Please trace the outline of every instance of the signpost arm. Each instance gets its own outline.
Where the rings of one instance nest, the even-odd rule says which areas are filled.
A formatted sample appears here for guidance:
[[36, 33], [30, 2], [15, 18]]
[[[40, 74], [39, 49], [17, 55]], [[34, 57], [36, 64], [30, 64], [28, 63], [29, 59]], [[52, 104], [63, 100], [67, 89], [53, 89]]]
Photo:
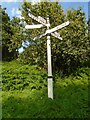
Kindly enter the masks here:
[[[52, 73], [52, 69], [51, 56], [51, 47], [50, 38], [50, 34], [47, 34], [47, 53], [48, 67], [48, 98], [49, 98], [53, 99], [53, 82]], [[47, 17], [47, 24], [49, 24], [49, 17]], [[47, 30], [49, 30], [49, 26], [47, 26]]]

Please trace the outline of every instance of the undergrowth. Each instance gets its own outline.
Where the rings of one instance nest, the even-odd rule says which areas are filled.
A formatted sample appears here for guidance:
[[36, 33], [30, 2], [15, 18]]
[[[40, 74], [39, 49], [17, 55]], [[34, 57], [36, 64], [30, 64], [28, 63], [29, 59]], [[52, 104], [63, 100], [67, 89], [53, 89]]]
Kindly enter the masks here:
[[33, 118], [31, 119], [38, 118], [36, 119], [43, 118], [54, 118], [52, 119], [61, 118], [79, 118], [83, 119], [84, 118], [88, 118], [89, 113], [88, 102], [88, 81], [90, 78], [90, 68], [81, 68], [74, 72], [74, 74], [73, 74], [68, 77], [66, 76], [62, 78], [59, 74], [55, 75], [55, 79], [53, 83], [54, 85], [54, 98], [53, 100], [48, 98], [47, 93], [47, 72], [39, 68], [36, 65], [32, 66], [21, 64], [17, 61], [14, 61], [10, 62], [3, 62], [2, 65], [2, 84], [3, 82], [2, 91], [2, 106], [3, 104], [2, 111], [2, 117], [5, 118]]

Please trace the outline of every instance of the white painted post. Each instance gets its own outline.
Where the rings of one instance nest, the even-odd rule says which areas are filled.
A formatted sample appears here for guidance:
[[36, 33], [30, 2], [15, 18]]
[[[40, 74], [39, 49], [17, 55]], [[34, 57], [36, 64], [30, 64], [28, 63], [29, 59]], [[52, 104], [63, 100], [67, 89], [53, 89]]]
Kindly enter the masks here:
[[36, 28], [40, 28], [44, 26], [47, 26], [47, 29], [45, 33], [34, 38], [33, 40], [36, 40], [41, 38], [42, 37], [47, 35], [47, 53], [48, 67], [48, 98], [49, 98], [53, 99], [53, 83], [52, 70], [51, 55], [51, 50], [50, 35], [51, 35], [61, 40], [63, 39], [60, 37], [60, 36], [56, 31], [68, 25], [69, 25], [69, 21], [66, 22], [51, 29], [49, 29], [50, 25], [49, 21], [49, 17], [47, 17], [47, 21], [40, 16], [36, 17], [30, 13], [28, 14], [29, 16], [30, 17], [40, 23], [42, 24], [34, 25], [26, 25], [25, 28], [27, 29], [31, 29], [32, 27], [32, 29]]
[[[51, 47], [50, 38], [50, 34], [47, 34], [47, 53], [48, 67], [48, 98], [49, 98], [53, 99], [53, 82], [52, 73], [52, 69], [51, 56]], [[49, 24], [49, 17], [47, 17], [47, 24]], [[47, 30], [49, 30], [49, 26], [47, 26]]]

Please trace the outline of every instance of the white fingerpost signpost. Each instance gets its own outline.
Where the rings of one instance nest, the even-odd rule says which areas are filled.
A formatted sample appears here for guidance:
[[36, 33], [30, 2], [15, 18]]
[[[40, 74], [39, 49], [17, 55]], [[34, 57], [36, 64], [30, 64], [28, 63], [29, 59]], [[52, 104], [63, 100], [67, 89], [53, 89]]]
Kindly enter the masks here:
[[45, 33], [34, 38], [33, 40], [36, 40], [41, 38], [42, 37], [47, 35], [47, 54], [48, 68], [48, 98], [54, 99], [53, 98], [53, 83], [52, 70], [51, 55], [51, 46], [50, 37], [51, 35], [61, 40], [63, 39], [61, 38], [59, 33], [55, 32], [60, 29], [61, 29], [66, 26], [69, 25], [69, 21], [66, 22], [51, 29], [49, 29], [50, 26], [49, 17], [47, 17], [47, 20], [46, 20], [40, 16], [36, 17], [30, 13], [28, 14], [29, 16], [30, 17], [40, 23], [41, 24], [33, 25], [26, 25], [25, 28], [28, 29], [33, 29], [38, 28], [47, 27], [47, 29]]

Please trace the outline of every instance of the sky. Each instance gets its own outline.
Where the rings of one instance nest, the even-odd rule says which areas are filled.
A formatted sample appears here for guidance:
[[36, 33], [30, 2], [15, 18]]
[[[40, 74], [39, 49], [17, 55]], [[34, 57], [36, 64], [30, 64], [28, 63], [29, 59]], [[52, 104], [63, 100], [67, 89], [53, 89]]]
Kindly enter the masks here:
[[[6, 2], [6, 0], [2, 0], [4, 2], [1, 2], [1, 4], [3, 8], [5, 7], [8, 9], [6, 11], [9, 15], [11, 19], [13, 16], [17, 16], [20, 17], [21, 13], [18, 9], [19, 7], [20, 9], [23, 0], [7, 0], [9, 2]], [[63, 2], [59, 2], [62, 6], [65, 11], [65, 13], [67, 9], [71, 8], [75, 8], [76, 10], [80, 5], [82, 7], [83, 11], [83, 13], [84, 11], [86, 15], [86, 19], [88, 19], [88, 2], [69, 2], [72, 0], [59, 0], [61, 1], [65, 1]], [[32, 2], [36, 1], [35, 2], [38, 0], [26, 0], [29, 1], [34, 1]], [[86, 0], [82, 0], [83, 1], [88, 1]], [[53, 1], [55, 0], [51, 0]], [[81, 1], [79, 0], [77, 0], [79, 1]], [[18, 1], [20, 2], [17, 2]], [[65, 2], [66, 1], [68, 2]]]
[[[10, 17], [11, 19], [15, 16], [22, 18], [21, 17], [21, 13], [19, 9], [21, 6], [23, 2], [23, 0], [2, 0], [2, 3], [1, 0], [0, 1], [0, 6], [1, 4], [3, 8], [7, 8], [6, 11]], [[60, 3], [65, 12], [68, 11], [66, 10], [72, 8], [76, 9], [81, 6], [83, 11], [84, 13], [85, 11], [86, 18], [88, 21], [88, 12], [89, 14], [88, 10], [89, 11], [88, 7], [89, 9], [88, 4], [88, 0], [73, 0], [76, 2], [72, 2], [72, 0], [60, 0], [59, 5]], [[40, 0], [26, 0], [30, 2], [33, 1], [33, 3], [38, 1]], [[20, 51], [21, 53], [23, 50], [23, 48], [21, 48]], [[53, 1], [55, 0], [51, 0]], [[6, 2], [7, 1], [9, 2]]]

